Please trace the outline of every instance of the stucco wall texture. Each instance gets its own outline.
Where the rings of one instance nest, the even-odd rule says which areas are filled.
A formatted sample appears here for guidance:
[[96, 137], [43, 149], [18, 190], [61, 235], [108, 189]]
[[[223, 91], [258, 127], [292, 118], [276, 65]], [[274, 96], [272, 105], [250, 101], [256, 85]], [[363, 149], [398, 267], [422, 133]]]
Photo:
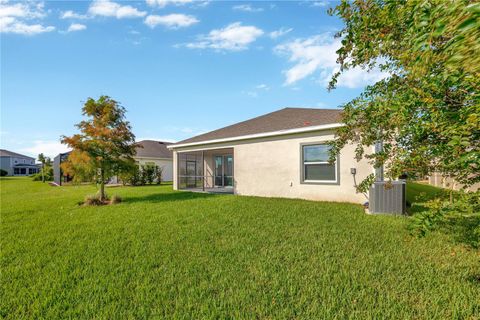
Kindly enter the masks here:
[[[234, 162], [234, 194], [270, 197], [297, 198], [315, 200], [358, 203], [362, 204], [368, 200], [365, 195], [356, 191], [355, 184], [361, 182], [365, 177], [374, 172], [373, 168], [365, 159], [359, 162], [355, 161], [355, 145], [347, 145], [341, 151], [338, 162], [339, 174], [337, 183], [311, 184], [302, 182], [302, 164], [301, 147], [305, 144], [325, 143], [335, 138], [332, 131], [325, 130], [314, 132], [288, 135], [218, 144], [212, 144], [180, 148], [174, 150], [174, 188], [176, 189], [177, 152], [208, 150], [208, 154], [212, 154], [211, 150], [229, 148], [233, 148]], [[355, 178], [351, 173], [351, 167], [356, 169]]]

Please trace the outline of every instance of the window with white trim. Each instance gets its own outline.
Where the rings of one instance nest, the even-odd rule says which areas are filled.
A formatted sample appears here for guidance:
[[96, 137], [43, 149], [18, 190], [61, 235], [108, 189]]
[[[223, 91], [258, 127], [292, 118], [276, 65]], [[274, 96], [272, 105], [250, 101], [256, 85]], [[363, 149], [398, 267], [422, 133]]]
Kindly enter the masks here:
[[326, 144], [317, 144], [313, 145], [302, 145], [302, 176], [304, 182], [330, 183], [334, 183], [338, 181], [337, 172], [337, 160], [333, 163], [329, 163], [329, 161], [331, 146]]

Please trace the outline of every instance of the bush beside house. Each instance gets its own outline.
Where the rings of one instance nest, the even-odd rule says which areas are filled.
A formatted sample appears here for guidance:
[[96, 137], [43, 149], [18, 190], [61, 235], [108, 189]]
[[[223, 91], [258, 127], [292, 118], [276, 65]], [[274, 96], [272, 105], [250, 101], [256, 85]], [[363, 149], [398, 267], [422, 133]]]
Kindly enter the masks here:
[[[43, 171], [43, 181], [52, 181], [54, 180], [53, 167], [51, 166], [46, 166], [42, 169]], [[32, 175], [33, 182], [34, 181], [42, 181], [42, 172], [39, 172], [39, 173]]]
[[124, 185], [128, 184], [134, 186], [138, 186], [150, 184], [161, 184], [162, 180], [162, 176], [163, 168], [156, 165], [140, 165], [138, 166], [134, 166], [130, 171], [120, 174], [119, 177]]

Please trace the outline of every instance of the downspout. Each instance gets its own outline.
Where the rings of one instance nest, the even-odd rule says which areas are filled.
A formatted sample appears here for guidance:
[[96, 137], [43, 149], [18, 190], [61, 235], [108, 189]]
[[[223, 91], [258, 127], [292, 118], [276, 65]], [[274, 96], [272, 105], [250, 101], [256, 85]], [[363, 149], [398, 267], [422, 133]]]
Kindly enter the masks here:
[[[381, 166], [377, 167], [375, 167], [375, 181], [379, 182], [380, 181], [384, 181], [384, 168], [382, 164]], [[378, 140], [375, 144], [375, 153], [379, 153], [383, 151], [383, 140]]]

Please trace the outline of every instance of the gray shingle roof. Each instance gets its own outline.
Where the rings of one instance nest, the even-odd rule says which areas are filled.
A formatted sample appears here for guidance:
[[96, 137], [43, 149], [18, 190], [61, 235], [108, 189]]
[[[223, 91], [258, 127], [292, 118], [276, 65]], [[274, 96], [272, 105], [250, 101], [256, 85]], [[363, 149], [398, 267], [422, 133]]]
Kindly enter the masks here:
[[[161, 158], [173, 158], [172, 152], [165, 147], [173, 143], [167, 142], [158, 141], [150, 140], [143, 140], [136, 142], [143, 147], [136, 148], [136, 157]], [[58, 155], [67, 157], [72, 152], [71, 151], [67, 152]]]
[[143, 140], [138, 142], [144, 148], [136, 148], [136, 157], [163, 158], [173, 158], [172, 151], [168, 150], [166, 146], [172, 144], [168, 142], [157, 141], [151, 140]]
[[13, 152], [4, 149], [0, 149], [0, 156], [20, 157], [34, 159], [36, 158], [32, 157], [28, 156]]
[[187, 139], [179, 142], [177, 144], [200, 142], [218, 139], [230, 138], [253, 134], [265, 133], [284, 130], [300, 128], [338, 123], [341, 121], [341, 114], [342, 110], [334, 109], [293, 108], [285, 108], [280, 110], [238, 123], [216, 130]]

